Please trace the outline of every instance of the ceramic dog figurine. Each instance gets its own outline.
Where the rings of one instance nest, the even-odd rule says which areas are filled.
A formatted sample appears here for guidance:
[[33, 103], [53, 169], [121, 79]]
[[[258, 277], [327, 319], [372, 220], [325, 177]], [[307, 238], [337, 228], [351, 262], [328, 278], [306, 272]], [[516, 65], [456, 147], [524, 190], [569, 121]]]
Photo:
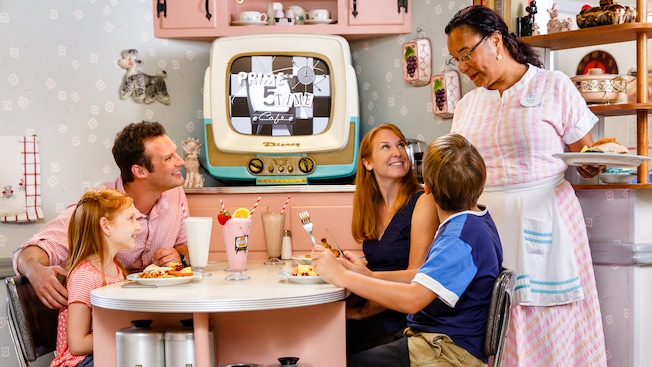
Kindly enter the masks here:
[[167, 75], [164, 70], [159, 71], [155, 76], [149, 75], [139, 71], [136, 67], [143, 62], [138, 57], [138, 51], [134, 49], [130, 49], [122, 52], [122, 58], [116, 62], [119, 66], [127, 70], [120, 93], [122, 100], [130, 96], [137, 102], [149, 104], [158, 101], [167, 105], [171, 102], [164, 79]]

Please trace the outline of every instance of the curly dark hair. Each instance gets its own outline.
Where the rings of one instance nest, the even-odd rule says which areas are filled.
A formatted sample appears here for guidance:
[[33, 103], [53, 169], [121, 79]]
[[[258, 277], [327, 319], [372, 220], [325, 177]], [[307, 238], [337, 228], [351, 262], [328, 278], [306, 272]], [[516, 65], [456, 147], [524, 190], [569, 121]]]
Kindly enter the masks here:
[[134, 181], [134, 178], [130, 168], [135, 164], [142, 166], [151, 171], [153, 170], [150, 157], [146, 155], [144, 142], [148, 139], [161, 136], [166, 134], [166, 130], [160, 123], [156, 122], [143, 121], [136, 123], [131, 123], [122, 129], [116, 136], [112, 150], [115, 161], [120, 170], [123, 182], [126, 183]]
[[464, 8], [458, 11], [445, 27], [445, 34], [449, 35], [453, 30], [464, 26], [483, 37], [497, 31], [501, 34], [504, 43], [511, 56], [518, 62], [522, 64], [531, 64], [542, 69], [543, 64], [538, 53], [534, 49], [513, 33], [509, 33], [507, 25], [499, 15], [492, 10], [482, 5], [476, 5]]

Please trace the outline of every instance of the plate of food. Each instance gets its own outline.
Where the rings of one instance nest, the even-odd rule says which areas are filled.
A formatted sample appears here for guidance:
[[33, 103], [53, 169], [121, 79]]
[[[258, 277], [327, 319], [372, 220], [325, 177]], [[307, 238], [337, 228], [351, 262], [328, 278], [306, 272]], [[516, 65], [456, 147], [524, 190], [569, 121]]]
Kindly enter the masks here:
[[603, 165], [609, 167], [637, 167], [644, 162], [650, 160], [650, 157], [629, 154], [607, 153], [585, 152], [583, 153], [559, 153], [553, 154], [553, 156], [562, 159], [567, 165], [572, 166], [592, 165], [597, 166]]
[[580, 152], [557, 153], [552, 156], [562, 159], [568, 166], [577, 166], [588, 165], [627, 168], [633, 168], [637, 167], [644, 162], [650, 160], [650, 157], [630, 154], [628, 154], [629, 150], [624, 146], [618, 143], [615, 138], [602, 138], [597, 141], [590, 147], [585, 146]]
[[283, 271], [279, 273], [279, 276], [286, 279], [291, 283], [306, 284], [310, 284], [325, 283], [325, 281], [314, 271], [310, 265], [299, 265], [291, 271]]
[[143, 272], [130, 274], [127, 276], [127, 280], [134, 281], [140, 284], [160, 287], [161, 286], [169, 286], [189, 283], [195, 279], [201, 278], [201, 274], [197, 272], [193, 272], [191, 268], [165, 267], [161, 267], [154, 265], [150, 265], [144, 269]]

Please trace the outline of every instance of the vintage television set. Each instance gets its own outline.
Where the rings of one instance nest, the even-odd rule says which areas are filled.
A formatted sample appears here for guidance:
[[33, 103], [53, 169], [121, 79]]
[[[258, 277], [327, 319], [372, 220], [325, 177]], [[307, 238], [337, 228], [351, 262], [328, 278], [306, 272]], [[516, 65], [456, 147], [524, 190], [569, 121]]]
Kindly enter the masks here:
[[206, 168], [211, 176], [227, 183], [269, 185], [351, 182], [355, 174], [360, 132], [357, 84], [347, 40], [339, 36], [307, 34], [266, 34], [216, 38], [211, 46], [209, 66], [205, 72], [204, 87], [204, 119]]

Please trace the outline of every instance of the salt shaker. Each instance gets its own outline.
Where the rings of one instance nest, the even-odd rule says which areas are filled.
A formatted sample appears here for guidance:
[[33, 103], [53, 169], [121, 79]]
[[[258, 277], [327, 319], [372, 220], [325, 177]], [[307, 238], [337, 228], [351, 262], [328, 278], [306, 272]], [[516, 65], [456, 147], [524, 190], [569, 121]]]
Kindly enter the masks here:
[[291, 235], [291, 231], [289, 230], [285, 230], [282, 242], [282, 250], [281, 259], [286, 260], [288, 260], [292, 258], [292, 250]]

